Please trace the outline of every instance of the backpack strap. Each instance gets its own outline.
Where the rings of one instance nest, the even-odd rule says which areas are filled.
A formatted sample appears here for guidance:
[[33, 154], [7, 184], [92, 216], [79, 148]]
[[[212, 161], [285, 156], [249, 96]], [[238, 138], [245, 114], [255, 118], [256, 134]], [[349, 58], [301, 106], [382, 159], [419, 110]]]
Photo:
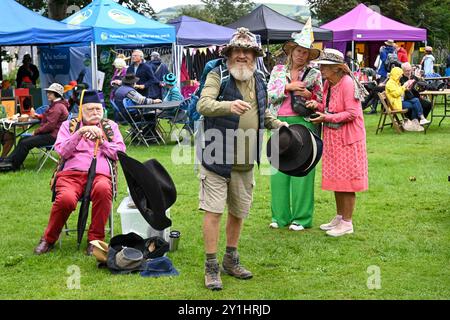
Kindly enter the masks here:
[[217, 99], [220, 101], [222, 101], [225, 87], [228, 85], [230, 78], [230, 74], [227, 67], [224, 65], [220, 65], [219, 67], [220, 85], [219, 94]]

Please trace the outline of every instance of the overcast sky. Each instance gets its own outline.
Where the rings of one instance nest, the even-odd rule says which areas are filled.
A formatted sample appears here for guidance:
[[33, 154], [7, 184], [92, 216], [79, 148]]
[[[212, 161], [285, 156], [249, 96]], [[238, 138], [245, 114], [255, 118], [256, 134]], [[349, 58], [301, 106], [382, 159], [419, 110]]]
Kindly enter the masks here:
[[[201, 0], [147, 0], [156, 12], [158, 12], [166, 8], [178, 5], [195, 4], [201, 4]], [[263, 0], [259, 1], [257, 0], [253, 0], [253, 2], [260, 3], [268, 3], [285, 4], [300, 5], [304, 5], [306, 2], [306, 0]]]

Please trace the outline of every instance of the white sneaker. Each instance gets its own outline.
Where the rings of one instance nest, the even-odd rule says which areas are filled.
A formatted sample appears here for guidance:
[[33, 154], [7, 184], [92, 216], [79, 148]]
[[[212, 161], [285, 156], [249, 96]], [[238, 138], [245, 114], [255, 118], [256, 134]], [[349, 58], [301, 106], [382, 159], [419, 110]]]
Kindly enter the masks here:
[[351, 222], [341, 221], [338, 226], [337, 226], [331, 230], [327, 231], [326, 234], [333, 237], [337, 237], [342, 236], [346, 234], [352, 234], [353, 232], [353, 226]]
[[304, 230], [304, 227], [301, 225], [294, 223], [293, 223], [289, 226], [289, 230], [296, 231], [300, 231]]
[[424, 131], [424, 129], [419, 123], [418, 119], [413, 119], [412, 122], [411, 131]]
[[320, 225], [320, 229], [324, 231], [327, 231], [332, 229], [336, 227], [341, 222], [342, 218], [342, 216], [340, 215], [336, 215], [329, 223]]
[[279, 227], [279, 225], [275, 222], [273, 222], [269, 224], [269, 228], [276, 229], [280, 228]]
[[412, 123], [409, 119], [405, 119], [403, 122], [403, 129], [406, 131], [412, 131]]
[[419, 125], [425, 125], [430, 123], [430, 121], [425, 118], [424, 118], [422, 119], [421, 119], [419, 123], [421, 124]]

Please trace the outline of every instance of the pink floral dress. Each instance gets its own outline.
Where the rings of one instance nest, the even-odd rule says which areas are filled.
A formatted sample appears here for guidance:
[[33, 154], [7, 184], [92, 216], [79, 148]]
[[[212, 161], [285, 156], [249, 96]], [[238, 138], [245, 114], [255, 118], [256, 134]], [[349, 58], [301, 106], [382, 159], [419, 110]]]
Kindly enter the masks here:
[[[358, 192], [368, 190], [368, 164], [366, 148], [366, 137], [363, 114], [360, 102], [354, 98], [354, 87], [353, 80], [348, 76], [344, 76], [339, 83], [331, 87], [328, 111], [331, 112], [324, 117], [326, 122], [343, 124], [340, 128], [331, 128], [324, 125], [323, 134], [323, 138], [324, 146], [322, 158], [322, 189], [340, 192]], [[325, 82], [324, 89], [323, 104], [319, 104], [319, 110], [324, 113], [329, 83]]]

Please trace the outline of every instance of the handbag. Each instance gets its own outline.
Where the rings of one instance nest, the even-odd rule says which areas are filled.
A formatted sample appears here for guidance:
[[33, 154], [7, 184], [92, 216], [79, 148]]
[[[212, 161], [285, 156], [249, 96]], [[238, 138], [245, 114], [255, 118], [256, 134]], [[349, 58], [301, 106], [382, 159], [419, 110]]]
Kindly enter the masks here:
[[[294, 95], [293, 91], [290, 91], [291, 101], [291, 106], [292, 110], [300, 116], [305, 117], [309, 116], [313, 113], [315, 113], [310, 109], [306, 108], [306, 100], [303, 96]], [[312, 68], [307, 68], [304, 73], [301, 80], [303, 82], [311, 69]], [[289, 78], [288, 81], [290, 83]]]

